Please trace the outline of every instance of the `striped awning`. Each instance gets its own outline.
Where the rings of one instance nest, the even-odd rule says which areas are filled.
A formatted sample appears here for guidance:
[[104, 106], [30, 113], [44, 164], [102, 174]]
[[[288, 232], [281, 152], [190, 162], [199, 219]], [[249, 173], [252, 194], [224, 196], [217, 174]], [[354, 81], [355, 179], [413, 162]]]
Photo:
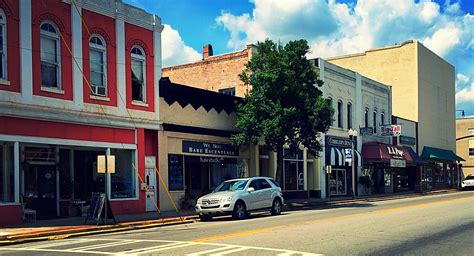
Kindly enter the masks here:
[[[347, 148], [345, 148], [331, 147], [328, 161], [330, 165], [335, 166], [352, 166], [352, 163], [351, 158], [347, 158], [344, 156], [349, 155], [347, 156], [353, 155], [350, 153], [351, 149]], [[362, 164], [362, 159], [360, 151], [354, 150], [355, 152], [355, 160], [356, 166], [361, 166]]]

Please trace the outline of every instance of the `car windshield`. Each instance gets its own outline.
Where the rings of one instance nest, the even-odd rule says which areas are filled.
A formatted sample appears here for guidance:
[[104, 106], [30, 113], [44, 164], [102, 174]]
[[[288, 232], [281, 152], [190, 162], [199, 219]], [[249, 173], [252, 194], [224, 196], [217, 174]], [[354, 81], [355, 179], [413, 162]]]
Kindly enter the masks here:
[[228, 191], [232, 191], [243, 190], [245, 187], [248, 181], [249, 180], [235, 180], [231, 181], [227, 181], [223, 182], [216, 188], [215, 188], [213, 192]]
[[464, 179], [467, 180], [474, 180], [474, 175], [469, 175]]

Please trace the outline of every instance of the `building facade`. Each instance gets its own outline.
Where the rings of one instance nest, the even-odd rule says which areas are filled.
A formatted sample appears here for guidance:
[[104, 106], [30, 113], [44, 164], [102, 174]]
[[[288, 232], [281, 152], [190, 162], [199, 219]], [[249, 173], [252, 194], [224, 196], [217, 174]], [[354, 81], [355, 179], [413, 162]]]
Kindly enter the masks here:
[[[158, 82], [161, 76], [161, 32], [163, 27], [160, 18], [135, 7], [113, 0], [106, 1], [88, 0], [73, 1], [67, 0], [5, 0], [0, 2], [2, 49], [2, 72], [0, 80], [0, 133], [1, 169], [0, 224], [13, 224], [21, 222], [21, 203], [36, 211], [39, 219], [80, 214], [70, 211], [72, 202], [80, 203], [90, 199], [93, 192], [103, 192], [106, 185], [114, 214], [124, 214], [145, 212], [145, 191], [139, 188], [138, 175], [144, 177], [145, 159], [149, 157], [158, 158], [157, 131], [160, 127]], [[115, 173], [109, 175], [108, 184], [104, 185], [104, 175], [97, 173], [97, 155], [115, 155]]]
[[474, 117], [469, 117], [465, 118], [456, 119], [456, 154], [465, 160], [459, 162], [462, 166], [461, 171], [462, 169], [461, 175], [462, 179], [468, 175], [474, 175]]
[[163, 77], [168, 77], [172, 82], [199, 88], [223, 93], [240, 97], [244, 97], [247, 92], [251, 89], [240, 80], [239, 74], [245, 70], [245, 65], [252, 57], [255, 52], [255, 46], [250, 44], [245, 50], [213, 56], [212, 46], [208, 44], [203, 47], [203, 59], [198, 62], [163, 68]]
[[429, 173], [436, 173], [436, 179], [433, 183], [433, 188], [440, 188], [449, 187], [455, 184], [456, 164], [458, 158], [454, 152], [456, 147], [455, 138], [455, 88], [454, 67], [446, 61], [428, 49], [419, 42], [415, 41], [407, 41], [399, 45], [373, 49], [361, 53], [330, 58], [326, 59], [332, 63], [358, 72], [365, 76], [383, 83], [390, 84], [393, 88], [393, 114], [397, 116], [417, 123], [418, 129], [418, 153], [428, 161], [425, 170]]

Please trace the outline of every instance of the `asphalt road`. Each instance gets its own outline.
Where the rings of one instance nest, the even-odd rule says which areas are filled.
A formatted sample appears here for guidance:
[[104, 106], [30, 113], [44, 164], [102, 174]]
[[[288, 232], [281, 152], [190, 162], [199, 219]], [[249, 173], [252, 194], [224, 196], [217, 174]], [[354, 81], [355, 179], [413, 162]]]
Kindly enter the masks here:
[[0, 255], [88, 255], [92, 254], [115, 255], [237, 255], [312, 255], [316, 254], [335, 255], [474, 255], [474, 192], [464, 192], [376, 202], [359, 202], [326, 209], [316, 209], [286, 212], [279, 216], [271, 216], [267, 214], [254, 214], [249, 220], [235, 221], [225, 217], [216, 219], [211, 222], [199, 222], [191, 224], [147, 229], [117, 233], [0, 247]]

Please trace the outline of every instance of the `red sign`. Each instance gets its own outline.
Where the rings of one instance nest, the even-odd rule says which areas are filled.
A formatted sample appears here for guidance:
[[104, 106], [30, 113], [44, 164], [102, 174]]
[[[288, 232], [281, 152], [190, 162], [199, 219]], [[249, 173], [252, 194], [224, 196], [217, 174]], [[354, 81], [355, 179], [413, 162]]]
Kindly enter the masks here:
[[381, 133], [382, 136], [396, 136], [396, 137], [400, 136], [401, 132], [401, 125], [390, 125], [388, 126], [382, 126]]

